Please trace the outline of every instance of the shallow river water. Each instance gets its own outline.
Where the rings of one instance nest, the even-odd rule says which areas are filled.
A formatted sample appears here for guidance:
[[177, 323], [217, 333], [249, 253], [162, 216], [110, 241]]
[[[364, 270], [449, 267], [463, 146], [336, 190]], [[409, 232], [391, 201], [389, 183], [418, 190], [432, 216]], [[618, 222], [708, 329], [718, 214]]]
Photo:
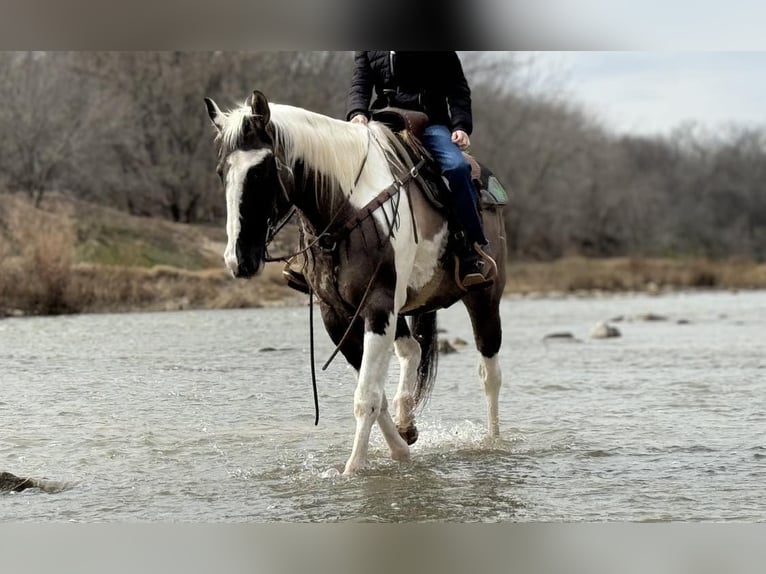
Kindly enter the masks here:
[[[0, 496], [0, 519], [7, 521], [589, 521], [765, 521], [766, 510], [766, 292], [742, 292], [548, 299], [507, 299], [503, 302], [504, 340], [500, 358], [504, 376], [500, 407], [501, 439], [490, 441], [485, 432], [485, 400], [476, 373], [476, 355], [470, 347], [440, 357], [439, 375], [431, 401], [418, 419], [420, 435], [410, 464], [393, 463], [377, 428], [373, 433], [369, 468], [351, 479], [336, 475], [349, 454], [354, 426], [352, 411], [353, 375], [339, 356], [326, 372], [318, 371], [321, 417], [315, 428], [310, 382], [307, 307], [7, 319], [0, 321], [0, 471], [69, 483], [63, 491], [49, 494], [36, 489]], [[471, 339], [465, 308], [457, 305], [439, 314], [443, 337]], [[588, 332], [597, 321], [619, 317], [620, 338], [592, 340]], [[317, 319], [317, 363], [323, 363], [333, 348]], [[570, 331], [577, 341], [542, 340], [547, 333]], [[394, 359], [389, 375], [388, 396], [394, 395], [399, 368]], [[642, 312], [666, 316], [664, 321], [637, 320]]]

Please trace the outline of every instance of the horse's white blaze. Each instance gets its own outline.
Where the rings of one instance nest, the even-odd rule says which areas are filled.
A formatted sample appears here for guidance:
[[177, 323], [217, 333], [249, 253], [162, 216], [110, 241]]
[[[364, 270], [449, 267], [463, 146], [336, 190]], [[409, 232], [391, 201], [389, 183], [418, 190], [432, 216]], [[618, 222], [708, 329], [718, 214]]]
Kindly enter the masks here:
[[226, 178], [225, 189], [227, 205], [227, 219], [226, 228], [228, 241], [224, 254], [225, 264], [232, 274], [236, 273], [238, 266], [236, 251], [236, 245], [240, 229], [240, 208], [245, 180], [249, 170], [259, 164], [272, 153], [270, 149], [259, 149], [257, 150], [237, 150], [231, 153], [227, 159], [228, 169]]
[[493, 356], [489, 357], [481, 356], [479, 367], [479, 375], [484, 385], [487, 402], [488, 430], [491, 436], [499, 436], [498, 404], [499, 392], [501, 385], [502, 377], [498, 359], [498, 353]]

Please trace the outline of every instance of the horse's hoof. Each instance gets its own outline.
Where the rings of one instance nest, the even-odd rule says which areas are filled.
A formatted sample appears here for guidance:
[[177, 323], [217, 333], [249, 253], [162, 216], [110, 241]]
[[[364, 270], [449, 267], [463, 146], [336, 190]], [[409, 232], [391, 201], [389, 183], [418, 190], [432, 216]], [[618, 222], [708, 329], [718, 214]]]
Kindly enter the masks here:
[[406, 430], [398, 429], [399, 435], [405, 440], [408, 445], [413, 445], [417, 440], [419, 435], [416, 425], [410, 425]]

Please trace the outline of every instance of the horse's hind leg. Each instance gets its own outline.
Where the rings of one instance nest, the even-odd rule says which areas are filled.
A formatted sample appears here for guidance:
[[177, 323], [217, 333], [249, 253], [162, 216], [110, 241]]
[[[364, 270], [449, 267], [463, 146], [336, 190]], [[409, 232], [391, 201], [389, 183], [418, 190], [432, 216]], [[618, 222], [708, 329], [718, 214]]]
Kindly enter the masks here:
[[400, 378], [398, 388], [393, 403], [396, 425], [398, 432], [407, 443], [411, 445], [417, 440], [418, 433], [414, 423], [414, 417], [413, 412], [416, 405], [416, 398], [414, 393], [417, 375], [417, 371], [421, 356], [421, 347], [412, 335], [404, 317], [400, 316], [397, 321], [397, 325], [394, 345], [395, 351], [400, 363]]
[[480, 291], [471, 293], [464, 299], [472, 324], [477, 349], [480, 353], [479, 374], [484, 386], [487, 403], [488, 430], [490, 435], [494, 437], [499, 436], [499, 419], [498, 408], [499, 392], [502, 380], [501, 371], [499, 366], [498, 355], [502, 339], [502, 332], [499, 308], [499, 300], [490, 293]]
[[384, 391], [383, 395], [380, 413], [377, 420], [378, 424], [391, 452], [392, 459], [397, 461], [404, 462], [410, 460], [410, 453], [408, 444], [401, 435], [388, 410], [388, 402]]

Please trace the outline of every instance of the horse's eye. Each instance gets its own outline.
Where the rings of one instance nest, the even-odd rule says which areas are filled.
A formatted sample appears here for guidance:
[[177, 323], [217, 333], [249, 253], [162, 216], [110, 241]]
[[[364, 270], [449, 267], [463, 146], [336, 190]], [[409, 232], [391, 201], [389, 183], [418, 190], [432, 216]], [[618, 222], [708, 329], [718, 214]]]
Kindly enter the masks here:
[[220, 165], [216, 169], [216, 173], [223, 183], [224, 178], [223, 169]]

